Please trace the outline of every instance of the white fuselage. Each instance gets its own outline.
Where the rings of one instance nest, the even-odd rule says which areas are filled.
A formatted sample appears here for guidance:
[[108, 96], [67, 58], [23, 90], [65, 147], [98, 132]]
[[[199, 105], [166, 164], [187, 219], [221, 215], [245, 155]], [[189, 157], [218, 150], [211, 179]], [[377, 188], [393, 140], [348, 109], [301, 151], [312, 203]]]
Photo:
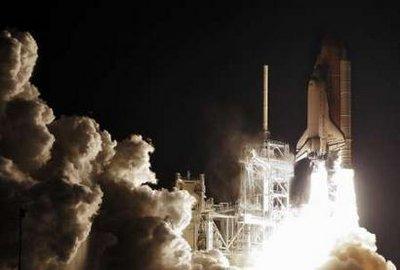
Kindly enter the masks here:
[[306, 157], [313, 158], [325, 158], [328, 152], [337, 150], [344, 145], [345, 141], [344, 135], [335, 124], [331, 121], [329, 113], [329, 106], [326, 89], [326, 83], [310, 79], [308, 86], [307, 119], [307, 128], [297, 144], [296, 148], [297, 152], [296, 157], [296, 161]]

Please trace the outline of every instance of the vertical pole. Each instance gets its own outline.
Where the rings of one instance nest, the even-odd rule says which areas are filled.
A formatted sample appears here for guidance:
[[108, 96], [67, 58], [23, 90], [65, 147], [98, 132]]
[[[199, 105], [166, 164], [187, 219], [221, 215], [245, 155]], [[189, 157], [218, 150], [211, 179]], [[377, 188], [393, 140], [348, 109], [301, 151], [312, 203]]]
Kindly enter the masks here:
[[206, 250], [208, 251], [213, 249], [213, 222], [212, 218], [209, 213], [208, 213], [206, 217]]
[[230, 219], [228, 218], [226, 219], [225, 220], [225, 242], [227, 243], [229, 242], [230, 234], [229, 230], [230, 226], [229, 225]]
[[263, 89], [263, 130], [265, 137], [265, 139], [268, 139], [269, 135], [268, 118], [268, 81], [269, 67], [268, 65], [264, 65], [264, 69]]
[[22, 242], [23, 230], [23, 226], [22, 228], [23, 222], [23, 218], [25, 217], [25, 213], [26, 211], [24, 208], [20, 207], [19, 210], [19, 225], [18, 244], [18, 270], [22, 270], [22, 248], [23, 240]]

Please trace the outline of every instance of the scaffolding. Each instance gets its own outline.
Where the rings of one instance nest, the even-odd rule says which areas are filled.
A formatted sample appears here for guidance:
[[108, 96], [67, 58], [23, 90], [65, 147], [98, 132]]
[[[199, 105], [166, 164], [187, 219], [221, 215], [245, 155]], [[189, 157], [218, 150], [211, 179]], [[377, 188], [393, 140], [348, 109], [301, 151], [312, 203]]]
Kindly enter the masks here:
[[184, 233], [193, 249], [204, 250], [218, 249], [224, 253], [234, 265], [247, 265], [249, 256], [261, 250], [265, 242], [279, 225], [288, 212], [290, 204], [290, 183], [293, 176], [294, 155], [290, 152], [288, 144], [279, 141], [267, 140], [262, 147], [256, 148], [247, 147], [241, 160], [242, 170], [240, 195], [236, 203], [224, 203], [215, 204], [212, 198], [205, 200], [205, 184], [204, 175], [201, 175], [199, 180], [184, 179], [177, 173], [176, 188], [185, 189], [194, 194], [199, 201], [193, 209], [193, 220]]
[[249, 254], [254, 254], [261, 250], [265, 242], [274, 232], [288, 213], [290, 205], [290, 183], [294, 173], [294, 155], [290, 152], [289, 145], [286, 143], [270, 139], [270, 133], [268, 127], [268, 75], [269, 69], [266, 64], [263, 71], [264, 76], [263, 91], [263, 122], [264, 142], [255, 147], [247, 147], [240, 162], [242, 169], [240, 188], [240, 195], [236, 203], [224, 203], [214, 204], [213, 198], [205, 200], [205, 186], [204, 175], [198, 180], [191, 180], [189, 175], [185, 180], [177, 173], [176, 188], [185, 189], [192, 193], [200, 201], [194, 208], [192, 214], [194, 218], [184, 233], [185, 237], [194, 249], [206, 250], [217, 249], [223, 252], [230, 260], [232, 264], [242, 266], [249, 265]]
[[242, 161], [243, 167], [243, 175], [241, 183], [241, 191], [239, 201], [239, 215], [242, 217], [240, 221], [245, 225], [244, 231], [247, 235], [243, 238], [243, 247], [251, 251], [258, 250], [267, 238], [269, 238], [288, 212], [290, 204], [290, 183], [294, 173], [294, 156], [290, 152], [289, 145], [279, 141], [271, 140], [267, 140], [262, 148], [258, 150], [252, 148]]

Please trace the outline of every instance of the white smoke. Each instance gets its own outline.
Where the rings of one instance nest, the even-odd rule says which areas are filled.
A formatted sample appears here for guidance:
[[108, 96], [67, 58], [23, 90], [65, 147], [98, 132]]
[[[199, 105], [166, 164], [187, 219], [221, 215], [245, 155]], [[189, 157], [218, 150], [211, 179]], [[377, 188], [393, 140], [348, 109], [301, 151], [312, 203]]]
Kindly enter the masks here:
[[342, 237], [342, 239], [338, 239], [331, 251], [328, 260], [318, 269], [325, 270], [367, 270], [371, 269], [376, 270], [395, 270], [396, 268], [392, 262], [384, 260], [386, 259], [377, 253], [376, 240], [375, 235], [362, 228], [357, 228], [348, 234]]
[[114, 141], [108, 132], [100, 129], [100, 125], [93, 119], [86, 117], [63, 117], [56, 119], [51, 108], [41, 99], [39, 91], [29, 81], [37, 59], [37, 45], [30, 33], [10, 32], [6, 31], [0, 34], [0, 214], [2, 221], [0, 225], [0, 269], [16, 269], [18, 262], [18, 216], [20, 211], [27, 211], [23, 220], [23, 235], [22, 239], [23, 269], [142, 269], [214, 269], [228, 266], [227, 262], [220, 253], [192, 254], [190, 247], [182, 236], [183, 229], [189, 224], [194, 198], [185, 191], [154, 190], [145, 184], [149, 183], [156, 184], [156, 178], [150, 164], [150, 155], [155, 149], [139, 135], [132, 135], [121, 142]]
[[231, 267], [229, 267], [229, 262], [225, 256], [218, 250], [212, 250], [210, 251], [198, 251], [194, 253], [193, 260], [193, 269], [196, 270], [206, 269], [215, 270], [220, 270], [229, 268], [230, 269], [234, 269]]
[[90, 230], [92, 218], [97, 211], [101, 201], [102, 193], [98, 185], [84, 181], [80, 176], [82, 168], [78, 168], [73, 172], [77, 175], [70, 174], [71, 158], [67, 157], [67, 153], [52, 154], [61, 148], [62, 141], [55, 143], [55, 135], [50, 130], [49, 125], [56, 124], [52, 110], [39, 97], [39, 91], [29, 82], [37, 57], [37, 46], [32, 36], [27, 33], [20, 33], [2, 32], [0, 39], [0, 55], [1, 59], [0, 70], [0, 153], [1, 157], [0, 176], [1, 194], [0, 213], [3, 221], [1, 224], [0, 247], [2, 251], [0, 257], [0, 268], [11, 269], [16, 268], [17, 260], [16, 256], [18, 248], [17, 242], [18, 214], [21, 208], [27, 211], [23, 224], [23, 264], [25, 269], [43, 269], [50, 265], [56, 264], [61, 261], [69, 261], [74, 255], [79, 246], [86, 238]]
[[[78, 262], [81, 269], [207, 270], [226, 269], [230, 267], [226, 258], [218, 251], [198, 252], [193, 253], [181, 233], [189, 223], [194, 199], [185, 191], [154, 190], [146, 184], [157, 184], [155, 174], [151, 170], [150, 155], [155, 149], [139, 135], [132, 135], [121, 142], [115, 142], [107, 131], [102, 130], [96, 121], [87, 117], [63, 117], [56, 119], [51, 108], [41, 99], [38, 89], [29, 82], [37, 57], [37, 46], [30, 33], [4, 32], [0, 35], [0, 217], [0, 269], [16, 269], [18, 262], [18, 217], [20, 209], [26, 210], [26, 215], [23, 219], [23, 269], [64, 269], [71, 262]], [[303, 270], [395, 270], [395, 266], [378, 254], [374, 235], [359, 227], [352, 175], [350, 171], [337, 170], [338, 197], [333, 216], [325, 210], [331, 207], [326, 199], [326, 172], [321, 169], [314, 174], [310, 204], [291, 217], [265, 247], [265, 253], [258, 262], [258, 268], [278, 270], [294, 269]], [[84, 251], [77, 257], [78, 250]]]

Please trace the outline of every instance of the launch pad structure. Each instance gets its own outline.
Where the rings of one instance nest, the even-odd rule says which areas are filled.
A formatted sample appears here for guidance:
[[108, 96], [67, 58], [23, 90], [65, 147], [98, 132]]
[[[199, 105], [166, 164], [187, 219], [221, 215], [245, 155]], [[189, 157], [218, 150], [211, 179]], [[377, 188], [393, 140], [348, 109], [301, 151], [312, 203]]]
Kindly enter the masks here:
[[[212, 198], [207, 199], [205, 195], [205, 175], [200, 175], [199, 179], [184, 178], [178, 173], [176, 177], [176, 189], [185, 190], [197, 198], [197, 202], [192, 211], [193, 217], [191, 222], [184, 232], [184, 236], [194, 250], [207, 250], [218, 249], [228, 257], [233, 265], [244, 266], [250, 266], [251, 262], [247, 260], [259, 252], [268, 241], [290, 211], [290, 187], [291, 181], [294, 176], [294, 163], [304, 158], [309, 159], [312, 166], [323, 161], [327, 168], [338, 159], [341, 163], [340, 167], [348, 169], [352, 167], [352, 159], [351, 148], [352, 143], [351, 128], [351, 64], [346, 55], [346, 51], [343, 44], [328, 37], [323, 40], [320, 54], [318, 56], [307, 86], [307, 127], [296, 146], [296, 156], [290, 152], [289, 144], [271, 139], [268, 127], [268, 66], [264, 66], [263, 109], [263, 125], [264, 139], [255, 146], [249, 146], [245, 149], [240, 162], [241, 166], [240, 189], [238, 200], [234, 203], [214, 203]], [[328, 175], [327, 181], [329, 200], [333, 203], [336, 199], [336, 180]], [[331, 170], [335, 169], [334, 165]]]
[[184, 232], [184, 236], [194, 250], [208, 250], [217, 249], [223, 252], [234, 265], [248, 265], [249, 254], [254, 254], [261, 250], [266, 239], [270, 237], [288, 212], [290, 204], [290, 183], [294, 173], [294, 155], [290, 152], [289, 145], [286, 143], [270, 139], [268, 128], [268, 66], [264, 66], [264, 118], [263, 125], [265, 140], [255, 147], [246, 147], [240, 161], [241, 167], [241, 175], [239, 199], [234, 203], [221, 203], [215, 204], [212, 198], [206, 200], [205, 191], [205, 175], [200, 175], [199, 179], [190, 179], [190, 175], [185, 178], [178, 173], [176, 177], [176, 188], [189, 191], [198, 200], [193, 209], [193, 220]]

